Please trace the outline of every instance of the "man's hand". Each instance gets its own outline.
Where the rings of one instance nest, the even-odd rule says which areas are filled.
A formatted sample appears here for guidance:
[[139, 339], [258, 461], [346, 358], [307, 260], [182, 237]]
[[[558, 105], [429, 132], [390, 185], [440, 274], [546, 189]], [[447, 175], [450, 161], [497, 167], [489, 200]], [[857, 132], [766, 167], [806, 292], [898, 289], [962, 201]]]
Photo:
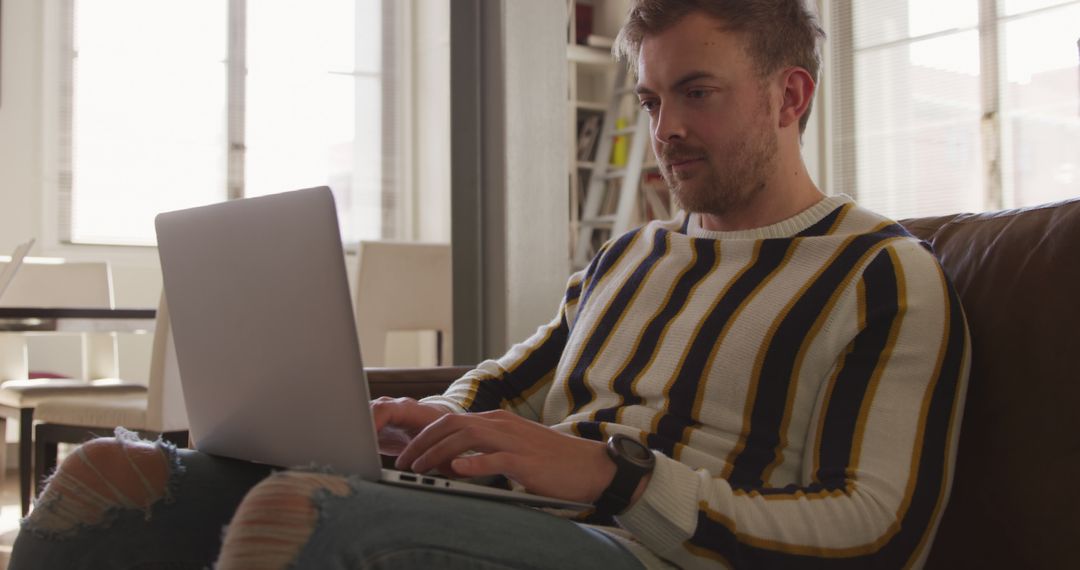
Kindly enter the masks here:
[[[615, 472], [615, 463], [606, 455], [605, 444], [564, 434], [506, 411], [501, 410], [481, 413], [442, 415], [412, 438], [396, 461], [396, 467], [423, 473], [435, 468], [451, 476], [468, 477], [503, 475], [521, 484], [530, 492], [565, 499], [590, 503], [595, 501], [611, 481]], [[470, 450], [478, 454], [461, 456]]]
[[400, 454], [416, 434], [441, 417], [451, 412], [443, 406], [420, 403], [411, 398], [398, 398], [380, 397], [370, 404], [378, 440], [379, 453], [395, 456]]

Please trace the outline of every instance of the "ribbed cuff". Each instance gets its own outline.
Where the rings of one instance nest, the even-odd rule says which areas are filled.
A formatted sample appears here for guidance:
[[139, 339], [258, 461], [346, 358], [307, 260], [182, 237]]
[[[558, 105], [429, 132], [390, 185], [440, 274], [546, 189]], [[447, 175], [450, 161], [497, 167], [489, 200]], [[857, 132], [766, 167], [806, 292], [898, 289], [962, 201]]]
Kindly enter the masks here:
[[668, 558], [667, 554], [674, 549], [681, 549], [683, 542], [691, 536], [696, 524], [698, 508], [698, 489], [701, 482], [699, 476], [691, 468], [665, 456], [657, 454], [655, 467], [647, 487], [637, 502], [621, 515], [616, 517], [617, 523], [650, 549], [662, 557]]

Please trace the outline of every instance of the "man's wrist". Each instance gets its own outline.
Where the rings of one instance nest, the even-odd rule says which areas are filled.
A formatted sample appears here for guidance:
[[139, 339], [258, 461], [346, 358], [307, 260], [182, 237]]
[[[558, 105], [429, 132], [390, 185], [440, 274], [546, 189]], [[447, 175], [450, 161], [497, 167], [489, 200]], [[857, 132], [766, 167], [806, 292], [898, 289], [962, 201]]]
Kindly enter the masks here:
[[609, 438], [604, 450], [615, 470], [607, 486], [594, 503], [597, 513], [606, 516], [618, 515], [628, 509], [643, 494], [655, 464], [655, 457], [652, 451], [639, 441], [623, 434], [617, 434]]

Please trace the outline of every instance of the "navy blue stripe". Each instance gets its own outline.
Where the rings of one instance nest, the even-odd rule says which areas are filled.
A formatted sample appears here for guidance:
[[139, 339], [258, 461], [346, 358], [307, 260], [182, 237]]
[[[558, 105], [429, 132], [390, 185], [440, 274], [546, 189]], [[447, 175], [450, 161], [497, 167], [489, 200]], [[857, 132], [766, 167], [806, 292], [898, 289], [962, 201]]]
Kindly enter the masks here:
[[691, 214], [687, 212], [684, 217], [684, 219], [680, 228], [679, 233], [684, 235], [688, 235], [689, 218]]
[[[945, 485], [945, 466], [948, 459], [949, 429], [959, 389], [965, 352], [965, 327], [959, 301], [951, 283], [948, 287], [950, 322], [945, 356], [933, 389], [920, 452], [920, 461], [917, 467], [917, 481], [909, 507], [902, 515], [899, 531], [878, 551], [863, 555], [844, 558], [823, 558], [785, 553], [741, 544], [731, 529], [707, 516], [704, 511], [699, 511], [697, 528], [688, 543], [715, 552], [738, 567], [829, 568], [901, 567], [909, 563], [923, 537], [927, 533]], [[761, 494], [774, 494], [762, 488]], [[792, 493], [791, 488], [779, 492]], [[811, 485], [807, 490], [819, 486]]]
[[837, 375], [825, 414], [820, 441], [820, 452], [817, 479], [831, 488], [841, 488], [845, 485], [858, 420], [869, 385], [886, 347], [899, 312], [899, 292], [896, 273], [888, 250], [882, 250], [869, 265], [863, 275], [866, 294], [866, 324], [853, 341], [852, 350], [844, 358], [843, 367]]
[[569, 287], [566, 291], [564, 298], [564, 304], [568, 305], [579, 298], [582, 291], [582, 287], [583, 281], [574, 284]]
[[549, 337], [516, 367], [499, 377], [482, 380], [478, 382], [475, 398], [467, 409], [470, 413], [499, 409], [506, 403], [522, 396], [556, 368], [566, 344], [568, 336], [568, 324], [564, 313], [558, 326]]
[[600, 253], [595, 257], [592, 263], [596, 265], [595, 271], [591, 280], [590, 279], [580, 303], [581, 308], [585, 306], [593, 291], [607, 273], [617, 262], [630, 245], [641, 230], [639, 227], [623, 235], [610, 245], [607, 250]]
[[653, 235], [654, 242], [651, 252], [640, 262], [631, 275], [616, 293], [595, 326], [591, 334], [585, 341], [583, 349], [567, 379], [567, 385], [570, 396], [570, 413], [576, 412], [593, 399], [594, 394], [587, 384], [586, 371], [598, 356], [601, 348], [642, 283], [649, 271], [664, 255], [668, 249], [667, 236], [669, 232], [660, 228]]
[[749, 430], [743, 451], [736, 457], [730, 479], [735, 487], [754, 488], [762, 486], [762, 475], [766, 467], [774, 461], [780, 441], [780, 433], [796, 359], [804, 342], [809, 341], [809, 332], [817, 318], [821, 315], [830, 298], [867, 252], [882, 241], [896, 236], [898, 225], [893, 224], [879, 232], [857, 236], [833, 261], [796, 301], [788, 314], [784, 317], [770, 341], [757, 382]]
[[[660, 433], [659, 425], [656, 433], [649, 433], [646, 437], [646, 443], [649, 448], [663, 453], [670, 456], [674, 453], [676, 446], [679, 442], [672, 440]], [[660, 418], [659, 424], [664, 424], [666, 416]]]
[[698, 334], [693, 338], [686, 356], [667, 395], [668, 399], [667, 414], [658, 426], [658, 431], [665, 439], [677, 442], [684, 441], [685, 431], [697, 423], [697, 418], [693, 418], [693, 408], [698, 399], [709, 358], [724, 328], [737, 311], [782, 263], [789, 250], [795, 244], [795, 239], [767, 239], [762, 241], [753, 264], [733, 282], [705, 319]]
[[917, 471], [917, 484], [909, 507], [903, 519], [900, 532], [886, 545], [883, 554], [887, 560], [896, 561], [897, 565], [908, 562], [923, 537], [927, 532], [946, 484], [944, 467], [949, 459], [948, 446], [950, 442], [949, 430], [962, 376], [962, 368], [966, 350], [965, 343], [966, 329], [959, 299], [951, 283], [948, 283], [950, 322], [946, 352], [939, 375], [933, 388]]
[[581, 438], [597, 441], [604, 441], [603, 433], [600, 428], [602, 422], [588, 421], [574, 423], [574, 428]]
[[696, 284], [712, 272], [717, 260], [714, 240], [697, 239], [690, 242], [696, 253], [696, 261], [681, 274], [672, 290], [672, 294], [665, 305], [646, 326], [638, 344], [638, 349], [615, 377], [613, 381], [613, 392], [620, 396], [622, 401], [620, 405], [598, 411], [594, 416], [597, 420], [613, 422], [618, 409], [623, 406], [635, 405], [641, 402], [640, 397], [633, 392], [633, 383], [644, 371], [645, 367], [659, 348], [662, 333], [671, 320], [680, 312], [688, 301], [690, 292]]
[[829, 235], [830, 231], [843, 210], [845, 206], [840, 206], [832, 211], [826, 216], [808, 228], [796, 234], [796, 237], [815, 237]]

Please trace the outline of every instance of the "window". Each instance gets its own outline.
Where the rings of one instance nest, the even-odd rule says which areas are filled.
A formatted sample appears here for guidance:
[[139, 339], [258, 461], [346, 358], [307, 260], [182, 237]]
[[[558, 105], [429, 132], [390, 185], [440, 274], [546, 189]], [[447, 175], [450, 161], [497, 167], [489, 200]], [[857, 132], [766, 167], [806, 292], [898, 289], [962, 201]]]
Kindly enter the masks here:
[[907, 0], [833, 0], [823, 3], [830, 38], [827, 43], [825, 92], [830, 100], [829, 129], [831, 155], [828, 166], [829, 185], [836, 191], [854, 195], [862, 205], [896, 218], [1025, 206], [1080, 196], [1080, 112], [1078, 44], [1079, 0]]
[[395, 1], [389, 0], [321, 0], [317, 2], [222, 0], [65, 0], [61, 15], [61, 54], [58, 168], [60, 240], [71, 243], [154, 245], [153, 217], [157, 212], [325, 184], [335, 192], [344, 241], [394, 237], [396, 149], [393, 125], [383, 124], [384, 117], [394, 117], [392, 80]]

